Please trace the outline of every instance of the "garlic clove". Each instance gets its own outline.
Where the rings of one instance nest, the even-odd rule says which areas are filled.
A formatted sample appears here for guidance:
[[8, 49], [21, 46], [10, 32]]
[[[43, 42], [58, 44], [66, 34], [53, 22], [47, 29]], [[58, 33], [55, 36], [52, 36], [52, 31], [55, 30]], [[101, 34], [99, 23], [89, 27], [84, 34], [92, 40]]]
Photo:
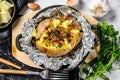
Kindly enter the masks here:
[[73, 7], [74, 6], [78, 5], [79, 1], [80, 0], [67, 0], [66, 4], [69, 6]]
[[92, 0], [90, 1], [88, 2], [90, 3], [85, 2], [85, 7], [87, 8], [85, 8], [89, 14], [93, 16], [93, 17], [100, 18], [106, 15], [110, 10], [110, 6], [108, 0]]
[[29, 8], [34, 11], [41, 9], [40, 8], [40, 6], [38, 4], [34, 3], [29, 3], [27, 4], [28, 8]]

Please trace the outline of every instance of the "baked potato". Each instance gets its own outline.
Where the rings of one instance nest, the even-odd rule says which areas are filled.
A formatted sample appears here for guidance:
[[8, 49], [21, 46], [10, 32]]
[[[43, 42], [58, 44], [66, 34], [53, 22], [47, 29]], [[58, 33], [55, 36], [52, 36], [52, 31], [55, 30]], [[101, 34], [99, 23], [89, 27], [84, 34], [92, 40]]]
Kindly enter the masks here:
[[34, 38], [35, 39], [34, 44], [36, 48], [47, 55], [47, 56], [52, 57], [57, 57], [62, 56], [68, 53], [74, 49], [77, 44], [81, 41], [82, 35], [82, 29], [80, 25], [77, 21], [73, 20], [69, 17], [68, 16], [64, 16], [62, 17], [56, 17], [45, 19], [40, 22], [36, 28], [32, 33], [32, 35]]

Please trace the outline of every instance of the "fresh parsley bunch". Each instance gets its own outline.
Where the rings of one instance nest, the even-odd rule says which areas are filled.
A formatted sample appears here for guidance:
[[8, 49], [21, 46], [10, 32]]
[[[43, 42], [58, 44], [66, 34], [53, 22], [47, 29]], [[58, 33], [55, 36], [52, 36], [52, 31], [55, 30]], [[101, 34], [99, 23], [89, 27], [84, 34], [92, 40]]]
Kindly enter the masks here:
[[116, 32], [113, 26], [114, 25], [109, 25], [108, 23], [102, 22], [100, 23], [98, 23], [97, 26], [101, 28], [102, 32], [101, 46], [100, 50], [101, 49], [98, 57], [88, 64], [90, 68], [92, 71], [90, 71], [87, 67], [83, 69], [83, 72], [87, 74], [85, 75], [87, 75], [85, 80], [95, 80], [99, 77], [103, 78], [105, 80], [110, 80], [107, 78], [108, 77], [103, 74], [106, 72], [110, 72], [112, 69], [112, 63], [116, 60], [120, 59], [120, 51], [119, 44], [117, 44], [117, 37], [119, 33], [118, 32], [117, 30]]

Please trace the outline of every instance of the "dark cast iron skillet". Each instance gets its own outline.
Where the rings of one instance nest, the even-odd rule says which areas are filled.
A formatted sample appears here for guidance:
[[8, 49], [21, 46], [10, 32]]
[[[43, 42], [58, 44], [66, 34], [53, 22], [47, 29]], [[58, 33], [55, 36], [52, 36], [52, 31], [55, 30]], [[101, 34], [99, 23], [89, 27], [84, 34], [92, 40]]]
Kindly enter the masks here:
[[[97, 44], [99, 42], [101, 42], [102, 35], [101, 30], [101, 28], [95, 25], [91, 25], [92, 30], [96, 30], [98, 32], [96, 33], [98, 36], [99, 37], [95, 38], [94, 42], [95, 40], [95, 44]], [[22, 34], [19, 34], [16, 38], [16, 46], [18, 50], [23, 51], [19, 41], [22, 37]], [[64, 6], [62, 5], [52, 5], [54, 6], [50, 6], [39, 11], [32, 19], [36, 18], [38, 15], [50, 8]], [[76, 67], [71, 69], [67, 69], [67, 67], [66, 66], [62, 66], [62, 68], [59, 68], [61, 69], [57, 71], [63, 71], [64, 70], [69, 72], [70, 71], [78, 67], [78, 64]], [[78, 12], [79, 12], [79, 11], [71, 7], [69, 8], [71, 8]], [[89, 53], [82, 59], [84, 60]], [[79, 63], [80, 64], [82, 61]]]

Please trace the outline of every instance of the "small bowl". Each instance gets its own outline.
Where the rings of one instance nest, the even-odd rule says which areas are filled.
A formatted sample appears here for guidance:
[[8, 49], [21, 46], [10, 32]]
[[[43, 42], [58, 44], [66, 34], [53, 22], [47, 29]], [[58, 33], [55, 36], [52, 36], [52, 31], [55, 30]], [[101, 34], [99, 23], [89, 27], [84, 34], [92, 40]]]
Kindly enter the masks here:
[[11, 18], [8, 23], [2, 24], [0, 24], [0, 29], [6, 28], [12, 21], [14, 17], [16, 9], [15, 11], [15, 3], [14, 4], [13, 0], [6, 0], [9, 2], [13, 4], [14, 6], [12, 7], [12, 11]]

